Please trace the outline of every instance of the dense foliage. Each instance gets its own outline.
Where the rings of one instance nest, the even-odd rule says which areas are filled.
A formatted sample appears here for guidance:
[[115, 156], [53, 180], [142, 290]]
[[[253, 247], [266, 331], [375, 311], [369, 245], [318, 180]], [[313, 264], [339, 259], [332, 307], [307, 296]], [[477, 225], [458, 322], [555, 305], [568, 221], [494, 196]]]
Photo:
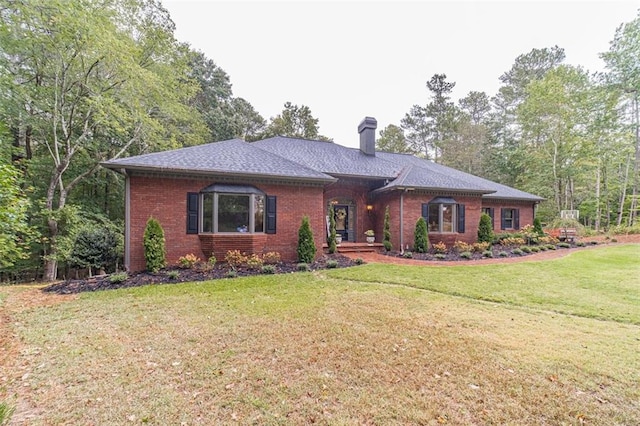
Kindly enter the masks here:
[[425, 253], [429, 250], [428, 231], [427, 224], [424, 218], [420, 217], [416, 223], [414, 234], [414, 251], [421, 253]]
[[166, 256], [164, 231], [158, 220], [154, 218], [149, 218], [146, 225], [143, 239], [145, 260], [147, 270], [151, 272], [156, 272], [166, 265]]
[[330, 206], [328, 211], [329, 223], [329, 234], [327, 243], [328, 245], [328, 250], [330, 254], [335, 253], [337, 249], [336, 238], [336, 228], [335, 217], [334, 212], [332, 206]]
[[390, 210], [387, 204], [385, 211], [383, 230], [383, 244], [386, 251], [391, 251], [393, 247], [391, 242], [390, 221]]
[[313, 262], [316, 252], [316, 248], [312, 231], [310, 226], [309, 217], [305, 216], [302, 220], [298, 233], [298, 240], [297, 253], [299, 262], [308, 264]]
[[494, 238], [493, 225], [491, 218], [488, 214], [482, 213], [480, 217], [477, 235], [478, 235], [478, 242], [482, 243], [484, 242], [488, 243], [492, 243]]

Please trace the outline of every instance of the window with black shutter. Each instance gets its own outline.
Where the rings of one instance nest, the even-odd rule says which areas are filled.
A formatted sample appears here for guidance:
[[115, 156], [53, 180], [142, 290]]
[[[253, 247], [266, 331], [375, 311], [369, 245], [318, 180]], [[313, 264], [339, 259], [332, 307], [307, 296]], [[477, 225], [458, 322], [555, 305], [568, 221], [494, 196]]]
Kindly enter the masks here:
[[198, 220], [199, 216], [199, 207], [198, 209], [199, 193], [189, 192], [187, 195], [187, 227], [186, 234], [197, 234], [199, 230], [199, 224]]
[[427, 223], [429, 232], [440, 233], [451, 233], [456, 232], [461, 233], [465, 233], [465, 206], [456, 202], [453, 198], [447, 197], [436, 197], [428, 203], [422, 204], [422, 215]]
[[199, 214], [195, 217], [200, 218], [200, 232], [205, 233], [275, 233], [275, 196], [268, 196], [262, 191], [252, 186], [247, 185], [213, 184], [196, 194], [201, 204]]

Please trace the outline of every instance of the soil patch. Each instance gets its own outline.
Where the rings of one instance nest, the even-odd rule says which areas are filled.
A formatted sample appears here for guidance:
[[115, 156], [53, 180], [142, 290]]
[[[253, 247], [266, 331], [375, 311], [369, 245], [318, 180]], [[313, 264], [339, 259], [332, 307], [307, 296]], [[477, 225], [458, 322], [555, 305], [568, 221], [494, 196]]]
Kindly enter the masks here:
[[[173, 284], [183, 282], [188, 282], [212, 280], [224, 278], [229, 278], [229, 274], [232, 270], [227, 264], [219, 264], [212, 268], [183, 268], [173, 267], [162, 269], [156, 273], [142, 272], [130, 274], [126, 280], [119, 282], [111, 282], [109, 275], [96, 276], [88, 279], [63, 281], [43, 288], [44, 292], [63, 294], [71, 294], [84, 292], [143, 286], [153, 284]], [[324, 255], [308, 266], [310, 271], [332, 268], [342, 268], [357, 265], [355, 260], [340, 254]], [[299, 271], [297, 262], [281, 262], [274, 264], [273, 274], [279, 274], [290, 273]], [[234, 275], [239, 277], [264, 274], [261, 268], [236, 267]]]

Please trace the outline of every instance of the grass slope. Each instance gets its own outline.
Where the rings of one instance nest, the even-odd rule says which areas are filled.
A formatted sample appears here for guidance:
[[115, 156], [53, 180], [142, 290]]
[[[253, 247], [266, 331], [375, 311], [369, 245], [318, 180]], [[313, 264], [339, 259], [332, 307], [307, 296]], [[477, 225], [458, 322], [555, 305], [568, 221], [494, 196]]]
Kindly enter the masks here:
[[440, 267], [416, 266], [393, 266], [377, 264], [330, 272], [330, 277], [360, 281], [404, 285], [446, 294], [502, 303], [594, 318], [640, 324], [640, 245], [623, 245], [587, 250], [574, 253], [569, 256], [551, 261], [527, 262], [497, 265]]
[[[270, 276], [164, 286], [155, 286], [94, 293], [54, 306], [26, 309], [11, 318], [23, 345], [16, 363], [20, 368], [6, 386], [15, 390], [22, 401], [14, 417], [31, 425], [74, 424], [396, 424], [640, 424], [640, 358], [638, 354], [640, 327], [634, 324], [639, 304], [632, 296], [634, 283], [616, 272], [621, 269], [632, 271], [633, 255], [637, 261], [640, 247], [586, 251], [568, 259], [510, 269], [500, 265], [465, 268], [433, 268], [366, 265], [351, 270]], [[630, 313], [615, 305], [613, 314], [590, 314], [582, 298], [598, 299], [589, 292], [601, 293], [613, 300], [617, 291]], [[587, 281], [587, 269], [600, 258], [600, 278]], [[546, 311], [552, 306], [572, 312], [587, 311], [584, 316], [559, 315]], [[551, 303], [558, 295], [544, 297], [543, 288], [554, 289], [565, 301], [561, 304]], [[416, 289], [422, 278], [426, 274], [434, 292]], [[10, 304], [15, 290], [1, 289]], [[585, 276], [573, 282], [580, 290], [570, 290], [569, 280]], [[508, 303], [491, 303], [474, 299], [496, 299]], [[585, 317], [614, 318], [615, 321], [599, 321]], [[492, 283], [484, 294], [482, 281]]]

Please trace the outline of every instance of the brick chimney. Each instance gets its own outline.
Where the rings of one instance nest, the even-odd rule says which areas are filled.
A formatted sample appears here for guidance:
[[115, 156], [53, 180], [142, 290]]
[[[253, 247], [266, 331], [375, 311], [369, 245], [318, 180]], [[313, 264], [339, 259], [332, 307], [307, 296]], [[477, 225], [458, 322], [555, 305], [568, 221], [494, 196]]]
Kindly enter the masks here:
[[358, 131], [360, 135], [360, 149], [365, 155], [375, 156], [375, 132], [377, 128], [377, 122], [375, 118], [369, 117], [365, 117], [358, 127]]

